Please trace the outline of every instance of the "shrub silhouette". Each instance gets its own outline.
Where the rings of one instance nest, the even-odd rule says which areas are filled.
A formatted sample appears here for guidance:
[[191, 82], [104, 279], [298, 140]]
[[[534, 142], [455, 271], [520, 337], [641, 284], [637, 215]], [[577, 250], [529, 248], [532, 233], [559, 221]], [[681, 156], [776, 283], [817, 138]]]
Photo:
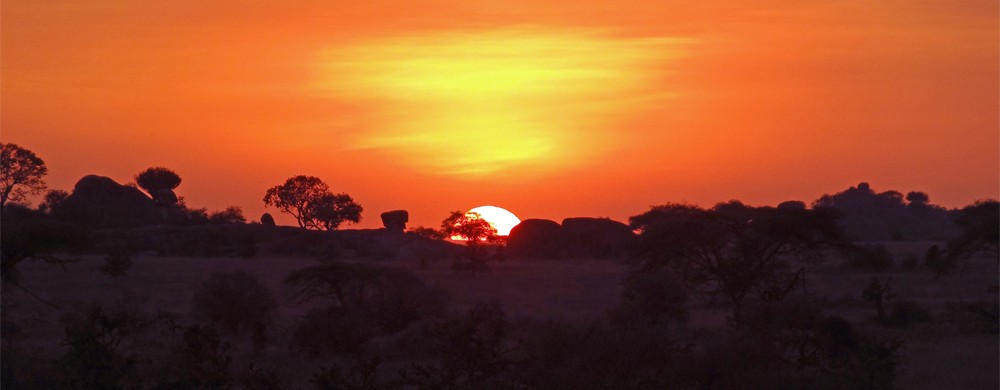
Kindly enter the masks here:
[[881, 323], [885, 323], [886, 319], [886, 315], [885, 306], [886, 302], [893, 300], [895, 297], [890, 285], [891, 281], [891, 277], [883, 283], [876, 276], [869, 285], [868, 284], [862, 292], [863, 299], [874, 303], [877, 311], [877, 320]]
[[389, 390], [401, 388], [403, 384], [398, 381], [379, 381], [378, 368], [382, 362], [381, 357], [376, 356], [369, 358], [361, 358], [346, 370], [342, 370], [335, 366], [325, 369], [315, 374], [310, 378], [310, 382], [319, 390]]
[[115, 279], [126, 274], [133, 263], [130, 256], [127, 246], [123, 244], [113, 246], [105, 260], [105, 264], [100, 267], [100, 271]]
[[953, 256], [944, 256], [937, 245], [933, 245], [926, 251], [924, 259], [924, 265], [935, 275], [935, 279], [939, 278], [952, 272], [957, 264], [957, 257]]
[[682, 280], [675, 275], [668, 269], [654, 270], [633, 272], [624, 282], [624, 288], [622, 294], [622, 302], [614, 314], [617, 321], [624, 324], [634, 323], [638, 322], [648, 326], [663, 327], [685, 323], [689, 317], [686, 305], [688, 297], [687, 291], [682, 287]]
[[944, 317], [957, 324], [961, 332], [965, 334], [996, 334], [1000, 333], [1000, 304], [996, 301], [982, 301], [951, 303], [947, 303]]
[[271, 320], [277, 305], [270, 291], [253, 276], [244, 272], [224, 274], [217, 273], [210, 276], [194, 294], [193, 303], [193, 310], [195, 317], [205, 319], [217, 325], [223, 334], [239, 334], [245, 331], [251, 331], [259, 342]]
[[232, 388], [234, 382], [231, 370], [233, 360], [229, 353], [231, 346], [229, 342], [223, 340], [219, 330], [216, 326], [209, 324], [196, 324], [184, 327], [176, 327], [180, 334], [180, 341], [174, 351], [169, 364], [161, 368], [167, 374], [167, 378], [162, 378], [158, 388], [185, 389], [223, 389]]
[[72, 313], [66, 320], [64, 343], [69, 346], [69, 351], [64, 355], [53, 362], [64, 388], [79, 389], [114, 389], [125, 388], [126, 380], [132, 373], [132, 368], [138, 361], [139, 357], [135, 355], [126, 355], [119, 346], [128, 336], [151, 324], [137, 317], [133, 313], [123, 312], [106, 313], [100, 306], [89, 306], [80, 313]]
[[917, 302], [906, 300], [894, 301], [890, 306], [889, 315], [885, 318], [884, 325], [892, 327], [904, 327], [918, 323], [933, 322], [933, 317], [927, 309]]
[[359, 352], [376, 333], [374, 320], [369, 313], [360, 309], [353, 309], [331, 306], [311, 309], [295, 326], [292, 335], [292, 346], [299, 350], [315, 355], [348, 354]]
[[426, 364], [412, 364], [400, 375], [407, 384], [421, 388], [497, 388], [509, 384], [503, 376], [511, 364], [509, 356], [513, 350], [510, 344], [509, 325], [497, 303], [479, 303], [465, 314], [438, 321], [428, 329], [429, 353], [434, 361]]
[[854, 248], [848, 253], [848, 264], [853, 268], [857, 270], [874, 271], [883, 271], [891, 268], [893, 264], [892, 256], [884, 245], [876, 244], [871, 244], [867, 245], [861, 245]]
[[230, 206], [223, 210], [211, 213], [207, 218], [210, 223], [222, 224], [229, 223], [245, 223], [246, 221], [241, 208], [234, 206]]
[[58, 212], [58, 210], [69, 195], [68, 192], [61, 190], [49, 190], [43, 198], [43, 202], [39, 206], [39, 211], [46, 214], [53, 214]]

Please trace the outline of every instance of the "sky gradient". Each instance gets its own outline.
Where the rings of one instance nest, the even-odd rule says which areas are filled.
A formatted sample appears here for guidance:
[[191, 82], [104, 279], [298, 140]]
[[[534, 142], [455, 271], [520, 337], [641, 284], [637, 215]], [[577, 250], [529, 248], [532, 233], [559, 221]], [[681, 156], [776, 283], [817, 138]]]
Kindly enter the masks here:
[[1000, 21], [997, 1], [762, 1], [749, 8], [739, 1], [703, 1], [691, 6], [660, 1], [594, 2], [493, 2], [437, 1], [417, 3], [382, 2], [106, 1], [9, 1], [2, 2], [0, 138], [35, 151], [49, 165], [49, 188], [69, 190], [84, 174], [101, 174], [123, 183], [148, 166], [166, 166], [184, 178], [177, 192], [189, 205], [217, 210], [235, 204], [254, 220], [264, 211], [264, 191], [299, 173], [321, 177], [336, 192], [347, 192], [366, 208], [360, 228], [380, 227], [380, 211], [409, 209], [412, 225], [437, 226], [450, 212], [488, 204], [507, 208], [523, 219], [604, 216], [623, 220], [656, 204], [683, 201], [707, 206], [734, 198], [759, 206], [796, 198], [807, 202], [866, 180], [877, 190], [926, 191], [932, 202], [955, 208], [1000, 193]]

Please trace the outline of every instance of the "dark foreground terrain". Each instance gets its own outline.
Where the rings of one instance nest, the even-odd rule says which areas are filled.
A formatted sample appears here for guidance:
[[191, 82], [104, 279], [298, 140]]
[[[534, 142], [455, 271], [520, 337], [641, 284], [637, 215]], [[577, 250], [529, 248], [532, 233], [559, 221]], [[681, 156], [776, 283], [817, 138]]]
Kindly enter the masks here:
[[[10, 289], [4, 293], [3, 363], [5, 388], [401, 388], [813, 388], [998, 389], [997, 262], [988, 256], [976, 256], [942, 279], [909, 262], [925, 253], [932, 242], [887, 243], [894, 265], [883, 271], [856, 270], [837, 259], [808, 266], [804, 288], [779, 304], [760, 306], [761, 319], [744, 317], [734, 326], [728, 306], [689, 297], [681, 288], [652, 295], [627, 282], [631, 267], [620, 260], [513, 260], [491, 263], [487, 272], [455, 271], [451, 261], [402, 257], [381, 261], [319, 261], [312, 257], [182, 257], [133, 254], [127, 274], [113, 279], [101, 270], [107, 256], [84, 256], [62, 267], [27, 261], [19, 267], [25, 289]], [[864, 297], [873, 280], [888, 281], [883, 319], [879, 321], [875, 300]]]

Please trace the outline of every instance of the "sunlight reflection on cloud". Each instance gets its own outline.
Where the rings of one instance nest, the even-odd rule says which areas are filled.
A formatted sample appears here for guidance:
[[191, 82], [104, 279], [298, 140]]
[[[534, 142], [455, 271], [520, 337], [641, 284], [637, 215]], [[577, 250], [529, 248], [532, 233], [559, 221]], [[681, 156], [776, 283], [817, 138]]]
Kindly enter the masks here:
[[690, 40], [663, 37], [619, 38], [597, 31], [547, 30], [536, 27], [495, 30], [450, 32], [371, 40], [332, 47], [320, 53], [318, 87], [336, 99], [368, 103], [379, 118], [350, 142], [349, 147], [382, 150], [423, 171], [466, 176], [492, 175], [520, 165], [556, 169], [599, 154], [616, 145], [615, 129], [609, 125], [616, 119], [659, 103], [673, 95], [656, 83], [672, 61], [682, 56]]

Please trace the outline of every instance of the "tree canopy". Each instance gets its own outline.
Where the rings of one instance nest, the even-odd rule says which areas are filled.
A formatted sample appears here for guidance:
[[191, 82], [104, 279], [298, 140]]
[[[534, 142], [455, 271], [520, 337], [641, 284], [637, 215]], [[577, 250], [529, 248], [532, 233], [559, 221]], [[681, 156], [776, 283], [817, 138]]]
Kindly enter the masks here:
[[825, 209], [802, 210], [747, 206], [736, 200], [707, 209], [685, 204], [670, 204], [653, 207], [650, 211], [630, 218], [631, 227], [641, 232], [637, 249], [637, 254], [643, 267], [653, 270], [668, 267], [672, 268], [694, 289], [712, 297], [723, 296], [731, 302], [737, 316], [744, 300], [751, 295], [762, 301], [781, 300], [801, 281], [801, 270], [795, 270], [789, 260], [818, 259], [825, 250], [847, 244], [842, 232], [836, 223], [836, 213]]
[[335, 194], [330, 191], [329, 186], [317, 177], [300, 175], [288, 179], [282, 184], [268, 189], [263, 200], [267, 206], [273, 206], [284, 212], [293, 216], [300, 227], [313, 230], [331, 230], [335, 229], [345, 222], [359, 223], [363, 208], [346, 193]]
[[498, 237], [496, 228], [482, 217], [479, 213], [472, 212], [466, 213], [458, 211], [453, 211], [442, 223], [442, 232], [445, 237], [458, 237], [467, 240], [468, 245], [477, 245], [483, 242], [492, 242], [496, 241]]
[[29, 150], [12, 143], [0, 143], [0, 207], [5, 206], [8, 201], [21, 202], [26, 201], [28, 195], [36, 195], [45, 190], [46, 184], [43, 177], [49, 172], [43, 160]]
[[168, 168], [160, 167], [151, 167], [141, 172], [134, 177], [137, 185], [148, 193], [152, 195], [157, 191], [162, 190], [172, 190], [179, 186], [181, 182], [181, 178], [174, 172]]

